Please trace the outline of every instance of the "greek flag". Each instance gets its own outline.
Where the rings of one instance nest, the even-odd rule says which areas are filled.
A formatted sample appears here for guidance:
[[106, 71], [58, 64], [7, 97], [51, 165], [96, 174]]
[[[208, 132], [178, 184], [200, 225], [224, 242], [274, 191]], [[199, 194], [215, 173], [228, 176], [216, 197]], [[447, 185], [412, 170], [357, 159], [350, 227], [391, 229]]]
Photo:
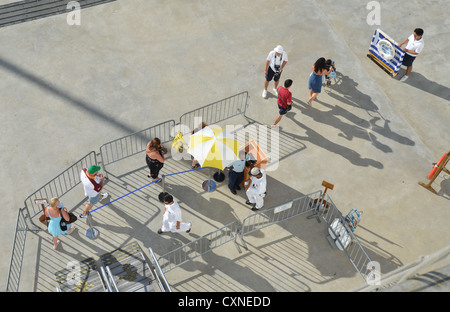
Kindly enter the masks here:
[[400, 47], [399, 48], [396, 42], [379, 29], [376, 29], [371, 42], [367, 56], [389, 74], [393, 77], [397, 75], [399, 71], [401, 65], [405, 54]]

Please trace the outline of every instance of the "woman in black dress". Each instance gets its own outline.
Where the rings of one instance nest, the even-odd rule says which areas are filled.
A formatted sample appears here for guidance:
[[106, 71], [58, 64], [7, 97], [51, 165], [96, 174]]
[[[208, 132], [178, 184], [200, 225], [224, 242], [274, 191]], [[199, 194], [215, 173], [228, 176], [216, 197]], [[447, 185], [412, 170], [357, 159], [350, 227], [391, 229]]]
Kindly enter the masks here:
[[165, 161], [164, 154], [164, 149], [159, 138], [154, 138], [147, 144], [146, 151], [146, 162], [149, 168], [150, 172], [151, 173], [147, 176], [152, 178], [154, 181], [158, 179], [159, 172], [163, 166]]

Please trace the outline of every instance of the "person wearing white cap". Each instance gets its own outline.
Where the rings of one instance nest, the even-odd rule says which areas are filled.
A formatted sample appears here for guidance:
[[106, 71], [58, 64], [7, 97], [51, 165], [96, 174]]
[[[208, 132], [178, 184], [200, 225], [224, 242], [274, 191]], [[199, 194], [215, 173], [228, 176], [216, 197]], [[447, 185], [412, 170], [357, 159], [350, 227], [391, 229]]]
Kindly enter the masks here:
[[265, 80], [264, 89], [262, 95], [263, 99], [267, 97], [267, 89], [270, 81], [274, 78], [274, 86], [273, 90], [276, 96], [277, 94], [277, 88], [282, 71], [286, 64], [288, 60], [288, 55], [281, 45], [279, 45], [273, 49], [275, 50], [270, 51], [266, 59], [265, 66]]
[[255, 211], [262, 208], [264, 204], [264, 198], [266, 194], [266, 186], [267, 186], [265, 170], [255, 167], [250, 170], [251, 178], [247, 180], [246, 185], [246, 194], [248, 198], [246, 204], [253, 206], [251, 210]]

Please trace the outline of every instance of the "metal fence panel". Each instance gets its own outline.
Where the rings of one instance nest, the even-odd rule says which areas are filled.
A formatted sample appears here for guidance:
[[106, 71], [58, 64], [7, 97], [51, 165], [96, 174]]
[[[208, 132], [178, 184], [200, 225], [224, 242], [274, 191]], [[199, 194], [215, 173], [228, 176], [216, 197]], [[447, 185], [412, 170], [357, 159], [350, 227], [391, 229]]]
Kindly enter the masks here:
[[149, 141], [156, 137], [160, 139], [162, 143], [167, 143], [173, 139], [171, 132], [175, 125], [175, 120], [171, 120], [162, 123], [128, 135], [103, 144], [100, 148], [101, 159], [103, 167], [106, 172], [106, 166], [115, 162], [142, 152], [146, 150], [146, 147]]
[[34, 199], [41, 198], [47, 198], [48, 200], [53, 197], [61, 197], [75, 187], [80, 183], [80, 173], [83, 168], [86, 168], [91, 165], [98, 165], [97, 160], [96, 153], [92, 151], [81, 159], [33, 193], [26, 198], [24, 202], [26, 208], [27, 208], [31, 218], [35, 217], [38, 214], [43, 212], [40, 206], [34, 203]]
[[[207, 122], [210, 125], [215, 124], [221, 121], [240, 115], [245, 115], [247, 104], [248, 97], [248, 93], [249, 92], [245, 91], [232, 96], [210, 104], [184, 114], [180, 118], [180, 124], [188, 127], [189, 131], [199, 126], [198, 122], [198, 118], [201, 118], [201, 121]], [[184, 135], [188, 133], [182, 133]]]
[[[366, 283], [370, 280], [370, 278], [373, 274], [374, 267], [371, 265], [372, 261], [360, 243], [357, 238], [345, 222], [342, 223], [349, 235], [351, 239], [351, 243], [345, 248], [339, 239], [336, 239], [336, 243], [340, 245], [354, 267]], [[341, 219], [343, 216], [341, 212], [337, 209], [335, 205], [332, 201], [328, 194], [325, 194], [324, 199], [328, 202], [329, 208], [323, 211], [321, 215], [322, 219], [327, 223], [328, 227], [336, 238], [338, 235], [334, 231], [331, 225], [336, 218]]]
[[13, 243], [12, 252], [10, 263], [8, 276], [6, 286], [6, 292], [17, 292], [18, 290], [20, 280], [25, 244], [26, 240], [26, 236], [28, 228], [26, 221], [26, 208], [22, 208], [18, 210], [18, 214], [15, 232]]
[[315, 210], [314, 202], [320, 199], [322, 191], [317, 191], [303, 196], [287, 202], [283, 204], [257, 212], [245, 218], [242, 223], [242, 227], [239, 233], [240, 238], [243, 243], [245, 248], [247, 249], [245, 242], [243, 239], [244, 236], [256, 231], [260, 230], [266, 227], [305, 213]]
[[158, 262], [163, 272], [165, 273], [216, 248], [230, 241], [235, 241], [240, 226], [240, 222], [234, 221], [208, 234], [163, 255], [158, 258]]

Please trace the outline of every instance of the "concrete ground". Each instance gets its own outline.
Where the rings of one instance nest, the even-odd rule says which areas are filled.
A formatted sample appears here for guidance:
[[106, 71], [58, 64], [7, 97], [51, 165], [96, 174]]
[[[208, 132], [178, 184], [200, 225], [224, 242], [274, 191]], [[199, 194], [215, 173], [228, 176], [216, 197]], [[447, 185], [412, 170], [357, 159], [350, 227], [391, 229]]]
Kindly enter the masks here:
[[[336, 185], [329, 194], [343, 214], [354, 208], [364, 211], [356, 234], [372, 260], [380, 262], [383, 274], [449, 245], [450, 176], [443, 172], [433, 184], [437, 195], [418, 185], [419, 181], [426, 182], [433, 163], [449, 150], [450, 110], [450, 79], [443, 66], [448, 58], [450, 45], [449, 20], [450, 3], [444, 0], [425, 3], [421, 1], [381, 1], [381, 25], [367, 25], [367, 1], [345, 0], [337, 4], [331, 0], [279, 1], [187, 1], [119, 0], [81, 11], [81, 26], [68, 26], [65, 14], [0, 28], [0, 125], [2, 197], [0, 283], [6, 283], [17, 213], [25, 198], [90, 151], [97, 151], [103, 143], [171, 119], [177, 120], [181, 114], [243, 91], [248, 91], [250, 96], [247, 115], [261, 124], [271, 124], [277, 113], [271, 82], [268, 99], [262, 99], [264, 63], [268, 53], [280, 43], [288, 53], [289, 60], [281, 79], [291, 78], [294, 108], [281, 122], [281, 146], [288, 141], [297, 150], [281, 160], [278, 168], [268, 173], [270, 196], [266, 201], [267, 208], [292, 197], [322, 189], [322, 179]], [[166, 275], [176, 291], [344, 291], [357, 287], [363, 282], [345, 256], [327, 245], [325, 224], [299, 217], [256, 233], [248, 239], [249, 250], [240, 254], [232, 243]], [[40, 281], [42, 264], [52, 263], [57, 258], [67, 259], [95, 255], [99, 249], [109, 251], [125, 241], [135, 239], [144, 247], [154, 247], [158, 255], [236, 219], [240, 220], [251, 213], [243, 202], [246, 195], [233, 196], [223, 184], [215, 192], [205, 193], [195, 188], [190, 177], [173, 183], [173, 191], [186, 208], [184, 219], [191, 219], [196, 226], [190, 235], [158, 236], [161, 204], [152, 201], [148, 210], [142, 208], [158, 191], [129, 200], [125, 205], [102, 211], [109, 219], [97, 224], [104, 235], [94, 243], [84, 237], [85, 222], [81, 220], [75, 236], [63, 237], [63, 247], [57, 252], [52, 250], [48, 233], [28, 234], [21, 291], [54, 291], [53, 285]], [[416, 61], [410, 78], [404, 83], [398, 82], [405, 69], [392, 79], [366, 57], [374, 29], [379, 28], [401, 43], [417, 27], [424, 28], [425, 48]], [[311, 107], [307, 107], [308, 94], [307, 83], [312, 64], [321, 56], [334, 59], [339, 73], [338, 82], [323, 91]], [[108, 183], [109, 190], [117, 196], [125, 193], [123, 178], [132, 180], [128, 190], [147, 183], [143, 159], [133, 179], [121, 174]], [[167, 175], [190, 164], [172, 162], [163, 169]], [[82, 186], [75, 201], [64, 203], [81, 213]], [[145, 231], [133, 231], [135, 225], [144, 226]], [[200, 173], [193, 180], [199, 184], [203, 178]], [[217, 213], [212, 209], [226, 207]]]

